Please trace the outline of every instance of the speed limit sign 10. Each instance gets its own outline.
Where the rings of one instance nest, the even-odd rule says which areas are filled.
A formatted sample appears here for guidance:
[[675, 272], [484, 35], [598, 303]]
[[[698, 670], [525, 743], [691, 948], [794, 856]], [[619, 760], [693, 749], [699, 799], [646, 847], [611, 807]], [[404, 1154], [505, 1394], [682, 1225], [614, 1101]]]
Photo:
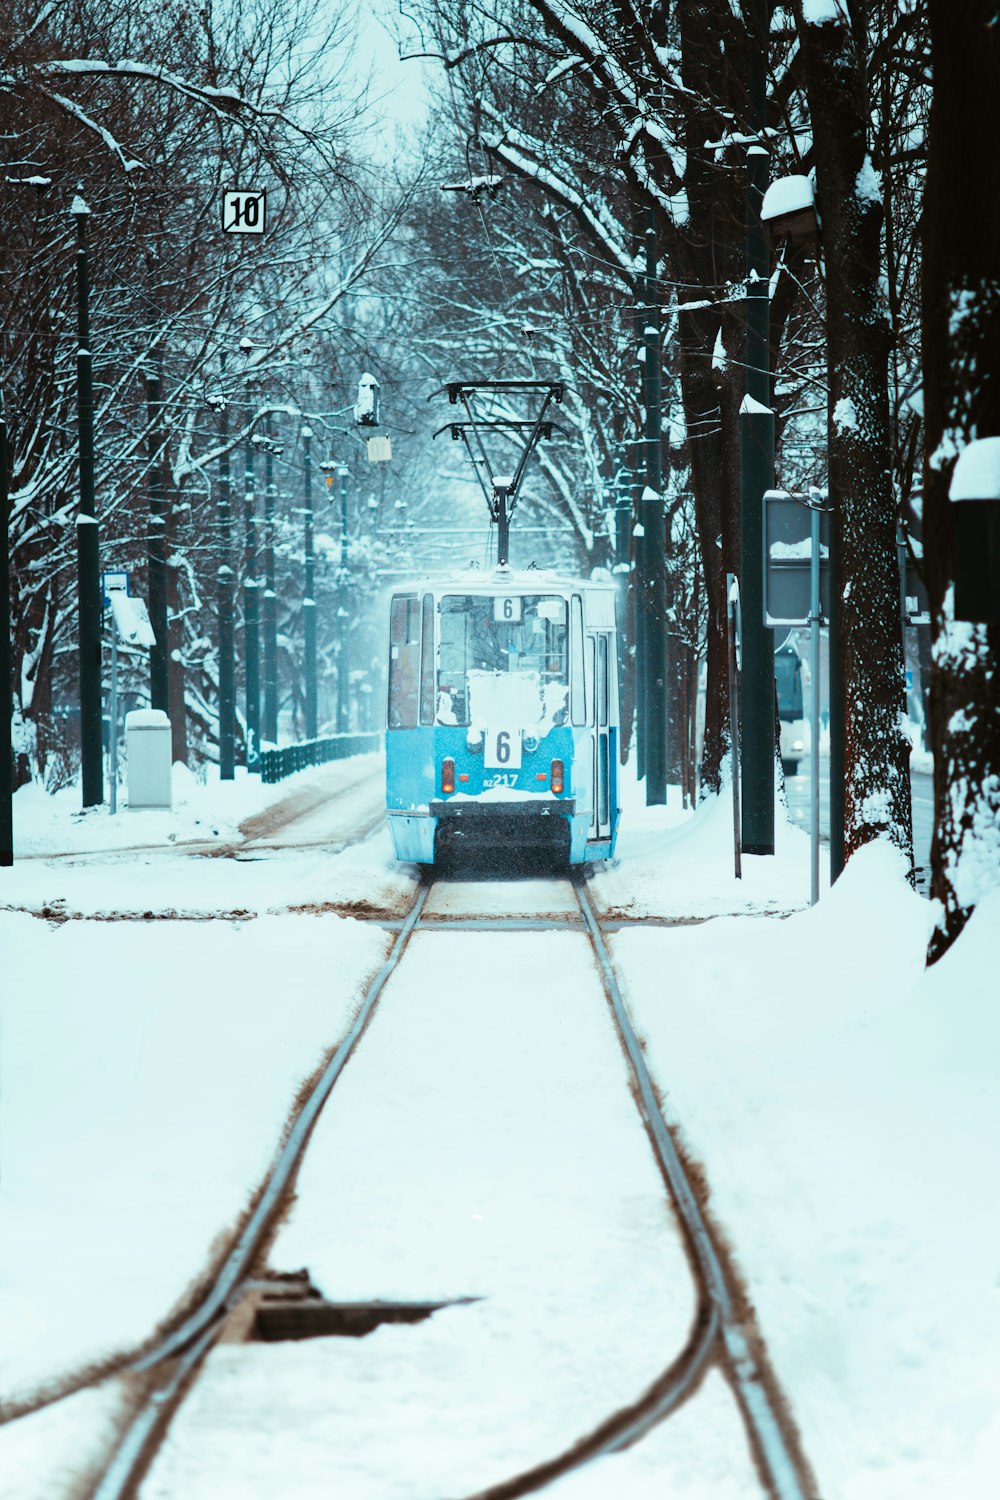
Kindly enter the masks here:
[[512, 770], [521, 768], [521, 737], [519, 729], [494, 729], [486, 732], [484, 750], [484, 767], [492, 769]]

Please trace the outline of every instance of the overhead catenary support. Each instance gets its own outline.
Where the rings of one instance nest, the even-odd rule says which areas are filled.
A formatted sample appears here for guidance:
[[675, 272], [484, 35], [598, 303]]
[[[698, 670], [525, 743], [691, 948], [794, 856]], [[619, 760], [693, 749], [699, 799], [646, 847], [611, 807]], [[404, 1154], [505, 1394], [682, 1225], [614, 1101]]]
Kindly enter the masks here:
[[232, 525], [228, 408], [222, 403], [220, 429], [221, 443], [219, 480], [217, 578], [219, 755], [220, 780], [231, 781], [235, 779], [235, 672], [234, 649], [234, 573], [231, 565]]
[[651, 207], [647, 213], [644, 236], [644, 263], [642, 319], [645, 485], [640, 502], [645, 570], [643, 581], [645, 636], [642, 669], [644, 681], [646, 805], [666, 804], [667, 732], [667, 612], [664, 508], [662, 490], [662, 422], [660, 314], [657, 285], [658, 264], [655, 216]]
[[12, 685], [10, 593], [8, 442], [3, 396], [0, 390], [0, 868], [13, 866], [12, 784], [13, 780], [12, 714], [13, 704]]
[[[453, 439], [464, 441], [489, 509], [492, 522], [498, 526], [498, 565], [507, 566], [509, 562], [509, 525], [529, 456], [541, 438], [550, 436], [554, 425], [544, 417], [552, 401], [562, 402], [565, 388], [562, 382], [526, 380], [485, 380], [470, 382], [451, 382], [445, 387], [452, 405], [462, 403], [467, 420], [450, 422], [433, 434], [435, 438], [445, 431], [449, 431]], [[539, 412], [533, 421], [488, 418], [476, 410], [476, 396], [544, 392]], [[527, 432], [527, 437], [514, 473], [497, 472], [483, 442], [483, 434], [491, 431], [512, 434]], [[430, 399], [443, 393], [440, 389]]]
[[263, 695], [262, 738], [272, 745], [277, 743], [278, 686], [277, 667], [277, 601], [275, 587], [274, 515], [276, 488], [274, 482], [272, 433], [270, 417], [265, 431], [269, 440], [265, 448], [265, 502], [263, 547], [264, 577], [264, 589], [262, 603]]
[[[762, 146], [752, 145], [747, 152], [746, 249], [746, 395], [740, 409], [741, 593], [743, 628], [743, 669], [740, 687], [742, 771], [742, 850], [744, 854], [774, 855], [775, 699], [773, 632], [764, 625], [763, 580], [762, 497], [774, 484], [774, 416], [771, 407], [769, 356], [769, 287], [770, 251], [767, 233], [761, 221], [761, 208], [769, 177], [769, 155]], [[767, 6], [764, 0], [753, 0], [749, 46], [749, 121], [752, 131], [762, 139], [766, 126], [766, 86]]]
[[77, 354], [77, 395], [80, 505], [77, 520], [79, 661], [82, 804], [85, 808], [103, 802], [103, 772], [101, 658], [101, 601], [98, 524], [94, 476], [94, 439], [92, 363], [89, 318], [89, 268], [86, 224], [91, 212], [79, 192], [70, 206], [77, 228], [76, 276], [78, 349]]
[[167, 566], [167, 517], [163, 486], [160, 419], [162, 408], [162, 375], [160, 357], [156, 356], [145, 375], [148, 431], [147, 449], [149, 464], [147, 479], [149, 500], [148, 567], [149, 614], [155, 639], [149, 650], [150, 672], [150, 706], [169, 713]]
[[349, 729], [350, 704], [349, 699], [350, 661], [349, 638], [350, 613], [348, 599], [349, 571], [349, 548], [347, 502], [347, 467], [341, 463], [338, 468], [341, 529], [338, 580], [338, 629], [339, 652], [337, 679], [337, 728], [339, 733], [347, 733]]
[[304, 541], [304, 594], [303, 603], [305, 736], [309, 740], [317, 738], [317, 652], [315, 586], [315, 561], [314, 554], [311, 444], [313, 435], [312, 429], [305, 425], [301, 432], [304, 454], [303, 491]]
[[257, 576], [257, 534], [254, 453], [252, 441], [248, 440], [245, 449], [245, 528], [243, 593], [244, 597], [245, 711], [246, 719], [246, 764], [249, 772], [260, 773], [260, 661], [259, 582]]

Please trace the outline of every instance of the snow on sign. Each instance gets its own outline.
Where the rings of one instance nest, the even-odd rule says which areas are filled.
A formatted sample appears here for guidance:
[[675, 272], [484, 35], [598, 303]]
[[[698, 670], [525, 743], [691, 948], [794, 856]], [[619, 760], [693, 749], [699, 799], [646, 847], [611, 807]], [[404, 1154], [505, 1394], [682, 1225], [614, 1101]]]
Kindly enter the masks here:
[[262, 235], [265, 231], [266, 211], [266, 189], [252, 190], [224, 190], [222, 197], [222, 226], [225, 232], [237, 234]]
[[[765, 627], [804, 626], [810, 621], [811, 514], [808, 495], [770, 489], [763, 498]], [[825, 621], [830, 617], [830, 515], [824, 510], [820, 516], [820, 578], [821, 610]]]

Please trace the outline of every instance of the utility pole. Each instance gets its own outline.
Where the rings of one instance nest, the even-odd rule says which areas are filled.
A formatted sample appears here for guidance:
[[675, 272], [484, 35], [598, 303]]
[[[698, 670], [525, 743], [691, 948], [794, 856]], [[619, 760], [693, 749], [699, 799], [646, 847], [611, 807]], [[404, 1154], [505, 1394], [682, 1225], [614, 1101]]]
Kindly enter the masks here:
[[[644, 490], [643, 477], [645, 469], [645, 432], [631, 443], [630, 484], [633, 514], [634, 562], [630, 591], [633, 613], [633, 678], [635, 686], [636, 760], [637, 779], [644, 781], [647, 773], [647, 750], [649, 721], [647, 711], [647, 655], [649, 635], [648, 608], [648, 552], [642, 501]], [[639, 274], [638, 268], [643, 247], [638, 206], [634, 206], [633, 237], [636, 271], [634, 317], [634, 331], [640, 386], [640, 403], [644, 408], [647, 400], [645, 366], [647, 355], [644, 332], [646, 321], [644, 302], [645, 278]]]
[[660, 316], [657, 282], [658, 268], [655, 210], [648, 208], [644, 237], [645, 263], [643, 308], [645, 485], [640, 506], [646, 567], [645, 586], [646, 607], [645, 676], [645, 705], [647, 724], [645, 765], [646, 805], [666, 804], [667, 726], [666, 696], [667, 656], [665, 553], [665, 530], [662, 485], [662, 422]]
[[12, 808], [13, 780], [12, 714], [9, 526], [8, 439], [2, 391], [0, 391], [0, 696], [0, 810], [0, 868], [13, 866], [13, 841]]
[[163, 494], [160, 420], [162, 396], [162, 373], [157, 355], [157, 362], [146, 371], [146, 386], [148, 437], [147, 448], [149, 461], [148, 482], [149, 506], [148, 563], [149, 595], [148, 607], [151, 627], [156, 638], [150, 649], [150, 707], [169, 713], [167, 571], [166, 507]]
[[[264, 589], [262, 610], [264, 700], [262, 731], [263, 738], [271, 744], [277, 744], [278, 685], [277, 678], [277, 616], [275, 582], [274, 523], [275, 488], [273, 474], [273, 451], [270, 441], [265, 450], [265, 486]], [[270, 418], [268, 418], [266, 432], [269, 440], [272, 436]]]
[[[230, 560], [231, 552], [231, 486], [228, 406], [222, 406], [221, 425], [222, 450], [220, 456], [218, 526], [217, 608], [218, 612], [218, 651], [219, 763], [221, 781], [235, 780], [235, 679], [233, 610], [234, 600], [234, 575]], [[223, 353], [222, 362], [224, 371], [225, 357]]]
[[315, 566], [313, 536], [312, 466], [311, 453], [312, 429], [304, 425], [301, 432], [304, 448], [304, 541], [305, 589], [303, 602], [305, 691], [305, 724], [306, 740], [317, 738], [317, 666], [315, 580]]
[[[762, 145], [750, 145], [747, 156], [746, 244], [747, 256], [746, 321], [746, 395], [740, 410], [741, 492], [741, 568], [740, 585], [743, 627], [743, 666], [741, 686], [742, 804], [742, 851], [763, 856], [774, 854], [775, 701], [773, 635], [764, 623], [763, 570], [763, 495], [773, 484], [774, 456], [774, 417], [771, 403], [769, 360], [769, 293], [770, 247], [760, 211], [769, 176], [769, 154]], [[762, 139], [766, 124], [767, 0], [753, 0], [750, 19], [749, 66], [749, 122], [751, 131]]]
[[91, 212], [80, 193], [76, 193], [70, 210], [76, 220], [77, 238], [76, 276], [78, 349], [77, 356], [77, 400], [79, 447], [80, 508], [77, 519], [80, 728], [81, 737], [82, 803], [84, 808], [103, 802], [103, 756], [101, 666], [101, 625], [102, 603], [94, 472], [93, 389], [89, 318], [89, 270], [86, 222]]
[[341, 535], [339, 574], [339, 603], [338, 607], [339, 635], [339, 654], [337, 684], [337, 728], [339, 733], [347, 733], [349, 728], [349, 656], [348, 643], [349, 613], [347, 605], [348, 597], [349, 545], [348, 536], [347, 499], [347, 468], [342, 463], [338, 468], [340, 484]]
[[245, 544], [244, 567], [244, 626], [246, 713], [246, 761], [248, 772], [260, 772], [260, 706], [259, 601], [258, 597], [255, 476], [252, 441], [248, 438], [245, 449]]

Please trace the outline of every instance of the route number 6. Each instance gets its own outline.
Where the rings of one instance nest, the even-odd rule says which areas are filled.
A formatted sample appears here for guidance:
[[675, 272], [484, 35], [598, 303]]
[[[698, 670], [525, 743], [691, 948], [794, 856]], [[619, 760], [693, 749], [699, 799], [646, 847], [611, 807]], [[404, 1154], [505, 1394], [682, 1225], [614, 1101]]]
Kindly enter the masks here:
[[493, 729], [486, 732], [484, 751], [484, 767], [507, 770], [519, 769], [521, 765], [521, 737], [519, 729]]
[[522, 618], [522, 602], [520, 597], [494, 597], [493, 621], [508, 623], [519, 623]]

